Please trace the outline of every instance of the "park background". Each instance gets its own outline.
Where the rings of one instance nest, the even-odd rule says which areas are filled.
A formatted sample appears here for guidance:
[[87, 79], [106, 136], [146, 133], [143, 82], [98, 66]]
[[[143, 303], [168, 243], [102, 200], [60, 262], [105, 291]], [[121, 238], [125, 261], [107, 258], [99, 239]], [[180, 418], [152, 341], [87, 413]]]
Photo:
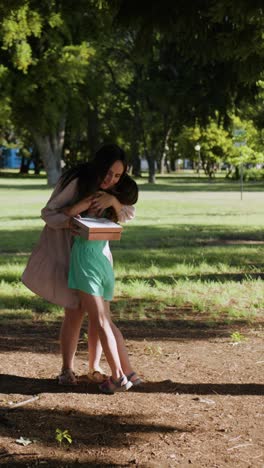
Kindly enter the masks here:
[[[232, 2], [227, 1], [186, 2], [139, 2], [115, 1], [41, 2], [14, 0], [8, 3], [0, 1], [1, 20], [0, 121], [2, 153], [19, 148], [20, 170], [0, 169], [1, 214], [0, 305], [1, 365], [0, 466], [158, 466], [263, 466], [263, 460], [263, 258], [263, 161], [263, 10], [258, 1]], [[30, 293], [21, 283], [21, 274], [43, 226], [40, 213], [63, 169], [90, 158], [101, 144], [114, 141], [124, 147], [129, 157], [131, 173], [139, 185], [139, 200], [136, 207], [136, 219], [124, 226], [121, 242], [112, 243], [116, 277], [116, 294], [112, 306], [113, 316], [124, 332], [132, 361], [145, 382], [140, 389], [110, 398], [98, 394], [97, 388], [85, 382], [76, 389], [58, 388], [55, 379], [60, 367], [58, 336], [63, 310]], [[87, 331], [84, 323], [75, 364], [78, 374], [86, 374]], [[148, 172], [142, 171], [142, 159], [148, 162]]]

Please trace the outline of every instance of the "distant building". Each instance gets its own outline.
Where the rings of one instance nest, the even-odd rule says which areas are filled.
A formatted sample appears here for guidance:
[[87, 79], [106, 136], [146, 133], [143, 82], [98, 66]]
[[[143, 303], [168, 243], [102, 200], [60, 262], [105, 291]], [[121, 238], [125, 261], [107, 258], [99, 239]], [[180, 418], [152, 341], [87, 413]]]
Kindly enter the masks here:
[[19, 169], [21, 165], [21, 157], [19, 154], [19, 148], [9, 149], [1, 147], [1, 153], [0, 164], [1, 168], [15, 169]]
[[148, 166], [148, 162], [147, 160], [143, 158], [140, 162], [141, 162], [141, 170], [144, 171], [148, 171], [149, 165]]
[[[11, 148], [0, 147], [0, 168], [5, 169], [19, 169], [21, 168], [22, 158], [21, 149], [19, 148], [15, 148], [9, 149]], [[31, 161], [30, 164], [29, 168], [33, 170], [34, 166], [33, 161]]]
[[[192, 169], [193, 167], [192, 161], [188, 159], [177, 159], [176, 162], [176, 166], [177, 170], [184, 169]], [[148, 171], [149, 166], [148, 165], [148, 161], [144, 158], [142, 158], [141, 161], [141, 170], [144, 171]], [[155, 167], [157, 170], [157, 164], [155, 161]]]

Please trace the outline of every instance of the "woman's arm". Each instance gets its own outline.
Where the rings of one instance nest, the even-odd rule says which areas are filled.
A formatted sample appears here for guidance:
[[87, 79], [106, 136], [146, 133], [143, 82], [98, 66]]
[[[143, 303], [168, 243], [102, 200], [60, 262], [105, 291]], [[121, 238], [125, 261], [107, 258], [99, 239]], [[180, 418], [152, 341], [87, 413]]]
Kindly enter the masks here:
[[70, 206], [66, 207], [63, 208], [62, 211], [64, 214], [70, 217], [73, 217], [78, 215], [83, 212], [88, 210], [90, 207], [93, 199], [92, 196], [88, 196], [90, 197], [86, 197], [78, 202]]
[[41, 211], [41, 216], [42, 218], [48, 226], [54, 229], [61, 229], [70, 228], [70, 217], [62, 212], [62, 208], [66, 207], [73, 203], [76, 197], [77, 187], [77, 179], [73, 179], [62, 191], [59, 183], [58, 185], [57, 185], [52, 194], [47, 204]]

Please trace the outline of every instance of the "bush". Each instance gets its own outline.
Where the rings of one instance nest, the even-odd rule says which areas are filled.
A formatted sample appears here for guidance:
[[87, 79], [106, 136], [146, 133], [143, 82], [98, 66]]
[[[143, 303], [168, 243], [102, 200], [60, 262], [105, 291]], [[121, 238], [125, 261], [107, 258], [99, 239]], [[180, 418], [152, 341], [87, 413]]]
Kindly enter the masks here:
[[248, 169], [244, 169], [243, 175], [245, 181], [257, 181], [264, 180], [264, 169], [252, 168]]

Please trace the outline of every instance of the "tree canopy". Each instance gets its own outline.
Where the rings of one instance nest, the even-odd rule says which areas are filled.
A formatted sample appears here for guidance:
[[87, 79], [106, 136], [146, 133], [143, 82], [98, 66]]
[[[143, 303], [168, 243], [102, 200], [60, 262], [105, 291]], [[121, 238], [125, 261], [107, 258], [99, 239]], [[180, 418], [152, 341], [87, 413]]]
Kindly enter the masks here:
[[[59, 177], [61, 158], [76, 161], [90, 157], [101, 142], [114, 140], [123, 145], [130, 156], [135, 175], [139, 173], [139, 155], [145, 155], [149, 163], [150, 181], [155, 181], [155, 161], [161, 168], [183, 128], [200, 128], [200, 139], [207, 128], [212, 140], [207, 146], [207, 162], [225, 155], [223, 135], [228, 132], [231, 139], [234, 122], [232, 116], [240, 108], [248, 112], [256, 97], [261, 101], [259, 84], [263, 78], [263, 43], [264, 19], [262, 1], [202, 0], [170, 0], [146, 2], [122, 0], [111, 1], [105, 0], [70, 0], [60, 1], [11, 0], [7, 3], [0, 0], [0, 99], [4, 104], [7, 117], [18, 130], [23, 129], [36, 145], [48, 175], [48, 183], [53, 186]], [[252, 119], [261, 133], [261, 112]], [[6, 125], [1, 112], [0, 125]], [[220, 140], [224, 146], [219, 151]]]

